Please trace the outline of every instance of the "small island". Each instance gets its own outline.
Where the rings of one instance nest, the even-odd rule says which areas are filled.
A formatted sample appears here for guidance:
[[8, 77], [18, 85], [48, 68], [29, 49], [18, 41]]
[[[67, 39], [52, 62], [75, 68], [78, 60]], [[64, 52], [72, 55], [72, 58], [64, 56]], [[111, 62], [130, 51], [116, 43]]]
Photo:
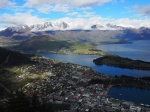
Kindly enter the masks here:
[[146, 70], [150, 70], [150, 62], [140, 61], [142, 60], [133, 60], [131, 59], [118, 56], [103, 56], [105, 57], [98, 58], [93, 60], [93, 62], [97, 65], [105, 65], [118, 67], [123, 68], [133, 69]]

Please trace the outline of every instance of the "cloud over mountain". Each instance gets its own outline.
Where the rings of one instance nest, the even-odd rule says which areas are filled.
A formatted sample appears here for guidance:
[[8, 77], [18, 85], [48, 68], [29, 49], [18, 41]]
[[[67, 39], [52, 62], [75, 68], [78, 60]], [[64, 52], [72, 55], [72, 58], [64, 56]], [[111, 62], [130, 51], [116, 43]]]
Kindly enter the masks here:
[[[4, 23], [2, 24], [7, 24], [9, 26], [15, 26], [26, 25], [43, 24], [43, 23], [52, 21], [53, 22], [64, 22], [68, 24], [70, 26], [69, 29], [90, 29], [91, 26], [96, 24], [103, 25], [110, 23], [111, 24], [119, 26], [126, 27], [139, 28], [144, 26], [146, 27], [150, 27], [150, 24], [148, 19], [141, 20], [135, 19], [132, 20], [127, 18], [116, 19], [110, 18], [94, 17], [88, 18], [69, 18], [69, 17], [53, 20], [48, 20], [45, 18], [42, 19], [37, 17], [38, 16], [34, 16], [29, 13], [19, 13], [21, 14], [17, 14], [14, 16], [7, 14], [2, 15], [0, 19], [0, 22]], [[53, 30], [52, 28], [51, 30]]]
[[[3, 29], [10, 26], [30, 25], [35, 24], [39, 24], [51, 21], [57, 20], [61, 20], [66, 22], [75, 28], [87, 29], [90, 25], [97, 24], [106, 24], [108, 23], [113, 24], [118, 26], [129, 27], [134, 27], [136, 28], [144, 26], [146, 27], [150, 27], [150, 22], [149, 24], [150, 18], [150, 6], [148, 1], [126, 0], [0, 0], [0, 29]], [[137, 19], [137, 14], [139, 15]]]
[[41, 23], [44, 21], [45, 21], [45, 19], [41, 19], [36, 16], [34, 16], [29, 13], [20, 13], [13, 15], [7, 14], [1, 15], [0, 22], [1, 23], [9, 25], [7, 26], [11, 26], [14, 25], [12, 26], [17, 25], [30, 25], [34, 24]]

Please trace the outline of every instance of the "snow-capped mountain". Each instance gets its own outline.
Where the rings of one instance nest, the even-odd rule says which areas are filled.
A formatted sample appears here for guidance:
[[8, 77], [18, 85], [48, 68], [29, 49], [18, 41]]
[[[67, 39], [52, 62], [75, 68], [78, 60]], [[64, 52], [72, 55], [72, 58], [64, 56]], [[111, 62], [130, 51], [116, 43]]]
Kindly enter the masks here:
[[17, 26], [9, 27], [5, 30], [8, 30], [14, 32], [27, 32], [31, 30], [30, 26], [24, 25], [20, 26]]
[[[116, 38], [114, 37], [121, 38], [130, 37], [130, 39], [133, 38], [139, 39], [143, 38], [145, 39], [149, 38], [150, 32], [150, 28], [145, 27], [137, 28], [125, 27], [108, 23], [106, 24], [102, 23], [92, 24], [90, 22], [86, 24], [87, 23], [74, 23], [74, 21], [67, 21], [69, 22], [62, 21], [58, 21], [54, 20], [56, 21], [51, 21], [43, 23], [44, 24], [29, 25], [25, 25], [13, 27], [9, 27], [6, 29], [2, 31], [0, 31], [0, 36], [5, 37], [9, 37], [16, 40], [25, 40], [31, 37], [35, 36], [50, 35], [55, 36], [55, 38], [67, 38], [68, 40], [71, 38], [79, 38], [83, 37], [83, 40], [86, 40], [87, 38], [91, 39], [92, 38], [105, 37], [102, 39], [111, 38], [109, 37]], [[87, 32], [85, 31], [89, 30], [89, 32]], [[107, 31], [107, 32], [104, 31], [108, 30]]]
[[62, 21], [60, 22], [55, 21], [53, 22], [46, 22], [43, 24], [39, 24], [30, 26], [31, 30], [32, 31], [36, 31], [34, 32], [38, 31], [42, 31], [55, 30], [64, 30], [70, 26], [66, 23]]
[[125, 27], [117, 26], [118, 25], [113, 25], [109, 23], [105, 25], [97, 24], [91, 26], [91, 29], [100, 30], [122, 30], [127, 29]]
[[9, 30], [13, 32], [30, 32], [28, 31], [33, 32], [41, 31], [56, 30], [64, 30], [70, 26], [66, 23], [62, 21], [59, 22], [57, 21], [50, 22], [52, 21], [49, 22], [46, 22], [42, 24], [31, 25], [29, 26], [25, 25], [13, 27], [9, 27], [5, 30]]
[[72, 21], [72, 23], [68, 23], [63, 21], [49, 21], [51, 22], [46, 22], [42, 24], [37, 24], [28, 26], [26, 25], [19, 26], [13, 27], [9, 27], [5, 30], [8, 30], [14, 32], [33, 32], [46, 31], [53, 30], [51, 31], [60, 30], [74, 30], [78, 29], [83, 30], [123, 30], [127, 28], [121, 26], [115, 25], [109, 24], [111, 23], [105, 24], [98, 24], [100, 23], [91, 25], [90, 24], [85, 26], [87, 27], [85, 28], [80, 27], [76, 26], [75, 28], [75, 23], [74, 25]]

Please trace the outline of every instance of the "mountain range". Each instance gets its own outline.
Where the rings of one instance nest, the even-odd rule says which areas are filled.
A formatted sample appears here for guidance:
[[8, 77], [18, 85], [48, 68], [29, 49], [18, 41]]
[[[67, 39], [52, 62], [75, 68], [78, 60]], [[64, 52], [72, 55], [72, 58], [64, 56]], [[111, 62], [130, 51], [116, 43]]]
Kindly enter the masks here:
[[107, 24], [102, 24], [98, 23], [98, 24], [89, 25], [88, 28], [81, 28], [75, 27], [75, 25], [67, 23], [68, 22], [60, 21], [49, 21], [51, 22], [46, 22], [42, 24], [29, 25], [25, 25], [10, 27], [7, 28], [7, 30], [11, 30], [13, 32], [30, 32], [28, 31], [33, 32], [47, 31], [52, 30], [52, 31], [61, 30], [123, 30], [127, 28], [128, 27], [117, 26], [119, 25], [113, 25], [109, 23]]
[[64, 40], [72, 40], [91, 41], [101, 42], [104, 41], [109, 41], [113, 39], [116, 40], [130, 40], [149, 39], [150, 37], [150, 28], [145, 27], [137, 28], [125, 27], [118, 25], [114, 25], [109, 23], [107, 24], [101, 24], [99, 23], [90, 25], [87, 29], [83, 29], [81, 28], [79, 29], [75, 27], [76, 25], [71, 24], [64, 21], [49, 21], [51, 22], [46, 22], [42, 24], [30, 25], [25, 25], [19, 26], [9, 27], [2, 31], [0, 31], [0, 36], [10, 38], [16, 40], [25, 40], [30, 38], [34, 36], [38, 36], [47, 35], [52, 36], [57, 39]]

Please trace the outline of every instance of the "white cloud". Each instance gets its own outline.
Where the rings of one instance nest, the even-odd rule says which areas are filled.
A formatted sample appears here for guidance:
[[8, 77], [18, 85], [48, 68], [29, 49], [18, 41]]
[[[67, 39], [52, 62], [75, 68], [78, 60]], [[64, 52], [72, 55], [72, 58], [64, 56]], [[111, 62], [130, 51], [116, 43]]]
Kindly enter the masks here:
[[6, 24], [7, 26], [16, 25], [31, 25], [41, 23], [44, 21], [46, 21], [46, 19], [41, 19], [36, 16], [34, 16], [29, 13], [18, 13], [14, 15], [6, 14], [0, 15], [1, 16], [0, 20], [0, 24]]
[[149, 5], [141, 6], [136, 6], [138, 5], [134, 6], [135, 10], [140, 14], [137, 15], [144, 16], [149, 16], [150, 14], [150, 3]]
[[87, 19], [81, 18], [65, 18], [59, 19], [59, 20], [67, 22], [71, 27], [72, 25], [72, 29], [74, 28], [79, 29], [77, 28], [89, 29], [91, 25], [98, 24], [104, 25], [108, 23], [115, 25], [126, 27], [128, 27], [139, 28], [144, 26], [146, 27], [150, 27], [150, 22], [149, 22], [150, 20], [148, 19], [141, 20], [135, 19], [129, 20], [131, 19], [125, 18], [120, 19], [106, 18], [96, 17], [92, 17]]
[[53, 9], [54, 12], [68, 12], [69, 10], [69, 8], [67, 4], [56, 4], [54, 8]]
[[0, 27], [0, 31], [5, 30], [7, 28], [5, 27]]
[[78, 12], [71, 12], [66, 14], [68, 16], [76, 16], [80, 13]]
[[102, 5], [108, 2], [113, 1], [111, 0], [71, 0], [73, 1], [69, 4], [73, 4], [72, 5], [77, 7], [82, 6], [90, 6], [97, 5], [95, 6], [99, 5]]
[[64, 21], [68, 23], [69, 25], [70, 27], [71, 25], [71, 29], [89, 29], [89, 26], [93, 23], [89, 22], [87, 22], [89, 21], [82, 18], [73, 18], [75, 19], [71, 18], [63, 18], [59, 20]]
[[44, 5], [43, 7], [39, 7], [38, 10], [39, 11], [46, 14], [52, 11], [53, 7], [54, 6]]
[[143, 20], [139, 19], [132, 19], [126, 18], [116, 19], [110, 18], [112, 19], [108, 18], [107, 19], [106, 21], [105, 19], [105, 23], [107, 20], [107, 23], [109, 23], [120, 26], [127, 27], [139, 28], [145, 26], [146, 27], [150, 27], [150, 22], [149, 24], [150, 19], [141, 19]]
[[32, 7], [37, 7], [47, 4], [51, 5], [54, 4], [52, 5], [57, 4], [68, 4], [73, 7], [89, 6], [96, 5], [100, 5], [104, 4], [108, 2], [111, 2], [113, 0], [41, 0], [43, 1], [39, 0], [26, 0], [25, 6]]
[[77, 16], [77, 18], [88, 18], [95, 17], [95, 14], [92, 12], [82, 12], [84, 13], [79, 13]]
[[72, 9], [74, 8], [78, 8], [81, 11], [89, 10], [93, 9], [89, 6], [97, 5], [95, 6], [101, 5], [112, 1], [114, 0], [62, 0], [64, 1], [60, 0], [41, 0], [43, 1], [39, 0], [26, 0], [26, 4], [25, 2], [24, 6], [27, 7], [39, 9], [37, 10], [43, 13], [48, 13], [52, 11], [55, 12], [64, 12], [64, 13], [68, 12]]
[[64, 4], [56, 4], [55, 6], [51, 5], [43, 5], [43, 7], [36, 8], [39, 9], [37, 10], [43, 13], [47, 14], [53, 11], [54, 12], [64, 12], [65, 13], [69, 11], [69, 9], [68, 5]]
[[15, 2], [12, 2], [8, 0], [0, 0], [0, 8], [5, 8], [9, 6], [11, 6], [15, 4]]
[[90, 7], [81, 7], [80, 9], [84, 11], [93, 9]]
[[[67, 18], [63, 18], [55, 20], [56, 21], [63, 21], [67, 23], [71, 28], [72, 29], [90, 29], [90, 25], [91, 26], [95, 24], [99, 24], [104, 25], [108, 23], [115, 25], [126, 27], [131, 27], [138, 28], [143, 26], [150, 27], [150, 22], [149, 22], [150, 20], [148, 19], [139, 20], [137, 19], [132, 19], [132, 20], [128, 18], [123, 18], [119, 19], [109, 18], [96, 17], [82, 18], [73, 18], [65, 17]], [[0, 20], [0, 24], [5, 24], [6, 26], [19, 25], [29, 25], [38, 24], [42, 23], [46, 21], [52, 21], [54, 20], [50, 20], [39, 18], [36, 16], [34, 16], [29, 13], [19, 13], [13, 16], [13, 15], [6, 14], [0, 15], [1, 16]], [[3, 26], [0, 26], [0, 30], [2, 27]], [[75, 14], [77, 13], [75, 12], [74, 12]]]

